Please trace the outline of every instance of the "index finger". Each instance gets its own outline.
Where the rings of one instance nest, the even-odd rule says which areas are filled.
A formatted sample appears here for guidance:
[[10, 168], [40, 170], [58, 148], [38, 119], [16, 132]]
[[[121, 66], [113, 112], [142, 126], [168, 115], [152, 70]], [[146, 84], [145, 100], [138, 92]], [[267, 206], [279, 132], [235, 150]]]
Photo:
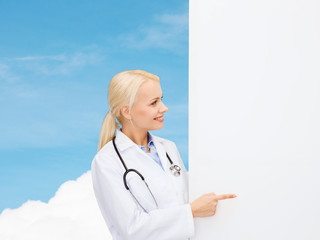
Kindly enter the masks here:
[[221, 195], [216, 195], [214, 198], [218, 200], [228, 199], [229, 198], [233, 198], [237, 196], [234, 194], [219, 194]]

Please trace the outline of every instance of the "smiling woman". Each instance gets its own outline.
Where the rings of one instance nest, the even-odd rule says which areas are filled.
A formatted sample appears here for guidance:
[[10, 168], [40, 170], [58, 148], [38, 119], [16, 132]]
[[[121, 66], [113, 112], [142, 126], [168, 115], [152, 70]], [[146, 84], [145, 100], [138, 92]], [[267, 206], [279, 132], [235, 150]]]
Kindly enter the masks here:
[[[122, 71], [115, 75], [110, 82], [108, 92], [109, 111], [106, 115], [101, 128], [98, 150], [92, 162], [92, 178], [95, 195], [103, 217], [114, 239], [128, 239], [132, 240], [151, 239], [155, 240], [173, 239], [177, 240], [188, 239], [194, 235], [194, 225], [192, 208], [188, 201], [188, 175], [175, 143], [169, 140], [153, 135], [148, 131], [160, 129], [164, 126], [164, 114], [169, 110], [162, 101], [163, 95], [160, 84], [159, 77], [151, 73], [141, 70]], [[116, 120], [121, 124], [121, 129]]]

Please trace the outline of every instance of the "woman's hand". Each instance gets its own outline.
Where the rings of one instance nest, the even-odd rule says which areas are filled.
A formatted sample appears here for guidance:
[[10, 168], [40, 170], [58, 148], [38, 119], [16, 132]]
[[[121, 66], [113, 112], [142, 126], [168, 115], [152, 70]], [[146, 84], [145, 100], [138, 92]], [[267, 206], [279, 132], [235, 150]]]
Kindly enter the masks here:
[[192, 211], [193, 217], [203, 217], [212, 216], [215, 214], [217, 205], [218, 204], [218, 200], [221, 200], [230, 198], [234, 198], [237, 196], [234, 194], [225, 194], [217, 195], [214, 193], [207, 193], [198, 198], [191, 203], [190, 203]]

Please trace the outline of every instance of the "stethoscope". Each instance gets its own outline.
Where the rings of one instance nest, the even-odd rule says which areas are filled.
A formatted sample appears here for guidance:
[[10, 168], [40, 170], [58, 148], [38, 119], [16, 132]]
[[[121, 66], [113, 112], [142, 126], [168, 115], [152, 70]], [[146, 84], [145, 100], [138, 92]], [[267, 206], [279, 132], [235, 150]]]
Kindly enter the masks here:
[[[148, 185], [143, 176], [140, 172], [135, 169], [128, 169], [118, 150], [116, 146], [115, 141], [116, 136], [114, 136], [112, 140], [113, 142], [114, 147], [123, 165], [126, 170], [124, 174], [123, 173], [123, 178], [124, 184], [126, 189], [129, 190], [132, 195], [143, 209], [144, 209], [145, 212], [147, 212], [139, 202], [128, 187], [126, 177], [129, 172], [134, 172], [139, 175], [142, 180], [143, 180], [149, 191], [158, 209], [158, 204]], [[171, 164], [169, 169], [173, 175], [178, 177], [179, 176], [181, 175], [181, 169], [178, 165], [174, 164], [173, 163], [167, 152], [166, 151], [166, 155], [170, 163]]]

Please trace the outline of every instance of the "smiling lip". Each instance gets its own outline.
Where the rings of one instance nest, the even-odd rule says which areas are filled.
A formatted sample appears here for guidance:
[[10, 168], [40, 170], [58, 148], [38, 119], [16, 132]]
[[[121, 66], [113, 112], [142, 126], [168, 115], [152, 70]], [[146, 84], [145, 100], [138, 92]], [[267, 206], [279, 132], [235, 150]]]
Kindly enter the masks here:
[[154, 119], [155, 120], [161, 122], [163, 122], [164, 121], [163, 116], [162, 114], [162, 116]]

